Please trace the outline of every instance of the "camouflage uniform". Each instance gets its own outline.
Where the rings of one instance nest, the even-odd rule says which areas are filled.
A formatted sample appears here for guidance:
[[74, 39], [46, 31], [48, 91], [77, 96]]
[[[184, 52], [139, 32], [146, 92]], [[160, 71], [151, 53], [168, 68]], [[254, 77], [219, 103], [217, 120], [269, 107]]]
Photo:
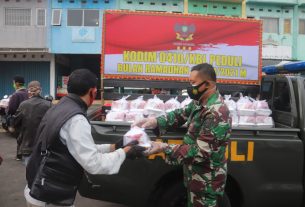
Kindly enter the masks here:
[[179, 127], [187, 121], [188, 130], [183, 139], [183, 145], [170, 145], [165, 151], [167, 163], [175, 165], [183, 164], [184, 168], [185, 183], [188, 193], [188, 206], [201, 207], [217, 207], [217, 200], [223, 195], [226, 180], [227, 170], [227, 161], [225, 155], [227, 145], [231, 130], [231, 120], [229, 116], [229, 111], [218, 91], [210, 96], [205, 107], [195, 100], [184, 108], [173, 111], [164, 116], [157, 118], [159, 129], [162, 131], [174, 127]]

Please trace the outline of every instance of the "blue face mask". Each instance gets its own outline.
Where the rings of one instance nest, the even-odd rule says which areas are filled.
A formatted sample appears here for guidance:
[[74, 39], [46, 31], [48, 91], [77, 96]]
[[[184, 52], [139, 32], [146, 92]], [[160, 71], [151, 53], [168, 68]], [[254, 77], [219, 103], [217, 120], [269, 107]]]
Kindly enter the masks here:
[[204, 89], [203, 91], [199, 92], [199, 89], [202, 85], [207, 83], [207, 81], [204, 81], [198, 85], [194, 86], [193, 85], [187, 88], [187, 92], [190, 98], [194, 100], [197, 100], [198, 101], [202, 95], [206, 92], [208, 88]]

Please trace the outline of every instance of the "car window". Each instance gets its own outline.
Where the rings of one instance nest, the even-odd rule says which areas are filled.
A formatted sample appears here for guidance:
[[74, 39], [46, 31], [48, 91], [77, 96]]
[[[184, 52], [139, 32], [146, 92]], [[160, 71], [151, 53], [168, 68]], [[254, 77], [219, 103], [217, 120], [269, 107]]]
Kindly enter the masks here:
[[287, 81], [277, 81], [275, 85], [274, 103], [274, 109], [277, 110], [288, 112], [291, 112], [291, 100], [289, 86]]
[[264, 81], [261, 87], [261, 100], [267, 100], [267, 101], [271, 99], [272, 97], [273, 82], [269, 81], [265, 81], [265, 83]]

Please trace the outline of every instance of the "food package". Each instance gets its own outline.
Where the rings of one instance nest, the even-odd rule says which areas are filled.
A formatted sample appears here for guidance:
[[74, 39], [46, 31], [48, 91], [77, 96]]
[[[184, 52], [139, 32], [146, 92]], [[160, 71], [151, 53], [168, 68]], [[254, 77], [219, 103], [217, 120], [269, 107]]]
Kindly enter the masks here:
[[106, 121], [124, 121], [125, 119], [126, 112], [120, 111], [109, 111], [106, 116], [105, 122]]
[[224, 101], [228, 108], [230, 112], [236, 111], [237, 107], [236, 103], [235, 101], [231, 99], [231, 95], [224, 95], [224, 99], [225, 97]]
[[165, 107], [165, 111], [168, 112], [174, 111], [175, 109], [179, 109], [181, 104], [180, 103], [177, 99], [178, 98], [173, 98], [169, 99], [169, 100], [165, 102], [164, 107]]
[[130, 122], [134, 122], [136, 121], [144, 118], [143, 113], [144, 112], [136, 111], [130, 111], [128, 112], [127, 112], [125, 117], [125, 121]]
[[232, 125], [233, 127], [237, 127], [239, 123], [239, 118], [236, 111], [234, 112], [230, 112], [230, 116], [232, 119]]
[[239, 116], [239, 120], [238, 125], [241, 126], [255, 126], [256, 124], [256, 116]]
[[125, 96], [127, 97], [121, 97], [123, 98], [116, 101], [114, 101], [112, 102], [111, 111], [128, 111], [129, 107], [129, 101], [128, 103], [127, 98], [130, 96]]
[[192, 99], [189, 97], [188, 97], [183, 101], [182, 101], [180, 105], [181, 107], [182, 108], [183, 108], [192, 102]]
[[135, 111], [144, 110], [146, 103], [146, 102], [147, 101], [143, 100], [143, 96], [140, 96], [136, 99], [131, 101], [130, 104], [130, 111]]
[[256, 116], [256, 125], [262, 127], [266, 127], [270, 128], [274, 127], [274, 122], [272, 118], [273, 117], [265, 116]]
[[265, 101], [267, 100], [263, 100], [259, 101], [255, 101], [255, 103], [256, 115], [263, 116], [269, 116], [273, 113], [272, 112], [269, 107], [267, 102]]
[[144, 113], [149, 116], [152, 115], [156, 117], [159, 116], [164, 115], [165, 110], [165, 106], [163, 101], [156, 96], [154, 96], [154, 98], [148, 100], [146, 105], [145, 107], [145, 111]]
[[237, 104], [237, 110], [239, 115], [242, 116], [254, 116], [255, 114], [255, 105], [251, 99], [252, 98], [247, 97], [243, 97], [241, 94], [241, 98], [237, 101], [236, 106]]
[[139, 144], [139, 146], [145, 147], [147, 148], [151, 147], [150, 140], [150, 139], [146, 133], [145, 132], [143, 128], [140, 128], [136, 126], [132, 128], [124, 135], [123, 142], [124, 146], [125, 145], [131, 142], [131, 141], [138, 140]]

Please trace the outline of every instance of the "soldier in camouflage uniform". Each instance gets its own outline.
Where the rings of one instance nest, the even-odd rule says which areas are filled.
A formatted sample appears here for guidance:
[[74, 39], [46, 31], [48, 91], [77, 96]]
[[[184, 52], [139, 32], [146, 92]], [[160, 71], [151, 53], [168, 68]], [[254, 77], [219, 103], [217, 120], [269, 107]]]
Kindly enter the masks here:
[[166, 155], [166, 162], [170, 164], [177, 165], [182, 164], [184, 168], [184, 179], [188, 194], [188, 206], [201, 207], [217, 207], [217, 201], [223, 196], [227, 173], [227, 160], [225, 154], [226, 149], [231, 130], [231, 120], [229, 116], [229, 111], [222, 98], [216, 88], [216, 75], [212, 66], [205, 63], [193, 67], [191, 74], [190, 81], [193, 86], [188, 90], [189, 96], [195, 100], [182, 109], [178, 109], [163, 116], [156, 118], [144, 119], [134, 124], [145, 128], [154, 127], [158, 127], [161, 132], [170, 128], [180, 127], [187, 122], [188, 130], [183, 139], [183, 145], [169, 145], [159, 142], [152, 142], [152, 147], [147, 155], [164, 151]]

